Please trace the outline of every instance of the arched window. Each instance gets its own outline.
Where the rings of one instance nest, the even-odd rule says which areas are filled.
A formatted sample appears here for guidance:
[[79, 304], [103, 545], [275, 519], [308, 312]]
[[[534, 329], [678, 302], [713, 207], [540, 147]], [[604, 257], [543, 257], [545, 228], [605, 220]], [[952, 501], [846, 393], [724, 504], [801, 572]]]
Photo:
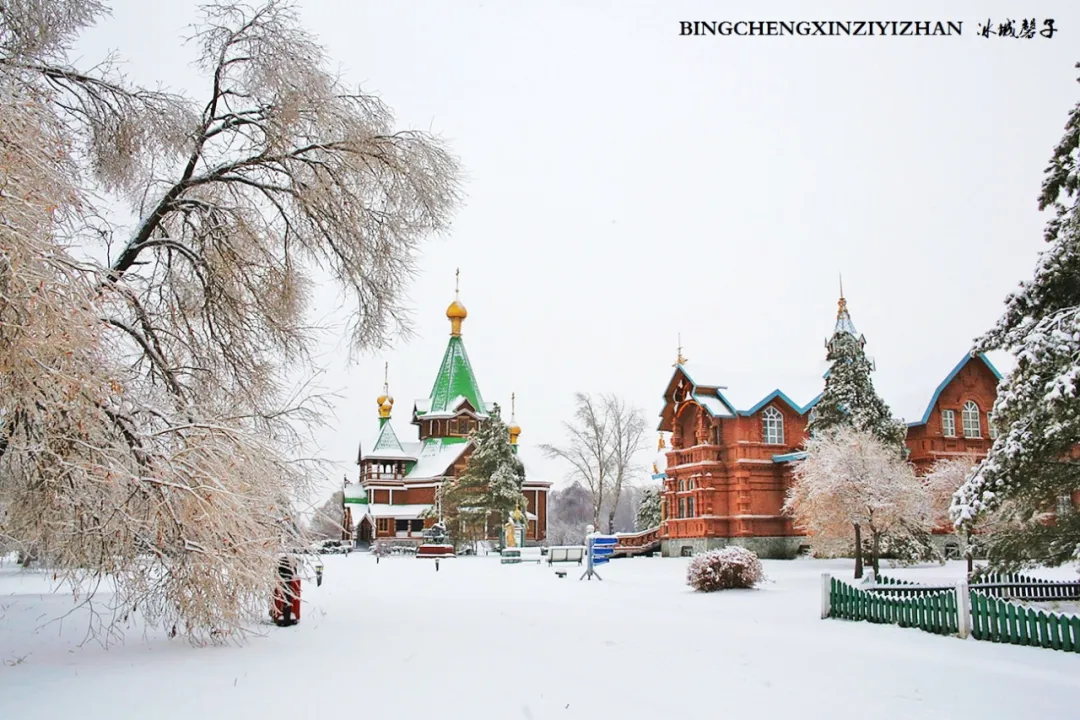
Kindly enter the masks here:
[[783, 416], [778, 410], [770, 406], [762, 413], [763, 431], [763, 436], [765, 444], [773, 444], [782, 445], [784, 441]]
[[981, 438], [981, 429], [979, 408], [975, 402], [971, 401], [967, 401], [964, 405], [962, 411], [962, 421], [964, 436], [967, 438]]

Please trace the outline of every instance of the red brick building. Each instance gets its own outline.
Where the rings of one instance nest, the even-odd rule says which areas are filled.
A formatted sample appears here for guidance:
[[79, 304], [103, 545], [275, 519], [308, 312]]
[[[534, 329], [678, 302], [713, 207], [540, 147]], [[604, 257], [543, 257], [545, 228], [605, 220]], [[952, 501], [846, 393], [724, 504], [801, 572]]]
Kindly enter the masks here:
[[[781, 511], [790, 482], [791, 465], [806, 456], [802, 448], [808, 436], [806, 427], [820, 395], [801, 406], [777, 388], [749, 407], [738, 408], [724, 395], [725, 388], [693, 377], [680, 354], [665, 391], [659, 431], [670, 434], [670, 445], [655, 476], [663, 483], [662, 520], [659, 532], [664, 556], [692, 554], [728, 544], [744, 545], [764, 557], [793, 557], [808, 541]], [[965, 356], [932, 393], [922, 418], [908, 424], [907, 444], [917, 472], [924, 473], [936, 460], [969, 453], [984, 457], [994, 437], [990, 414], [1001, 375], [984, 355]], [[836, 329], [855, 333], [844, 301], [841, 297]]]
[[[457, 298], [445, 313], [452, 324], [450, 338], [429, 397], [415, 401], [411, 421], [418, 429], [418, 440], [402, 442], [393, 428], [391, 417], [394, 401], [386, 387], [378, 399], [379, 427], [373, 442], [361, 446], [357, 462], [360, 468], [358, 481], [345, 486], [346, 527], [355, 527], [355, 540], [364, 543], [379, 539], [395, 539], [404, 542], [420, 542], [423, 530], [438, 521], [437, 490], [445, 480], [457, 477], [464, 471], [473, 448], [468, 434], [488, 418], [489, 407], [482, 396], [461, 336], [461, 326], [468, 313]], [[529, 477], [528, 463], [518, 444], [521, 429], [513, 415], [513, 400], [508, 438], [526, 469], [526, 479], [522, 489], [528, 503], [525, 509], [528, 524], [526, 538], [527, 543], [543, 542], [547, 533], [547, 495], [552, 483]]]

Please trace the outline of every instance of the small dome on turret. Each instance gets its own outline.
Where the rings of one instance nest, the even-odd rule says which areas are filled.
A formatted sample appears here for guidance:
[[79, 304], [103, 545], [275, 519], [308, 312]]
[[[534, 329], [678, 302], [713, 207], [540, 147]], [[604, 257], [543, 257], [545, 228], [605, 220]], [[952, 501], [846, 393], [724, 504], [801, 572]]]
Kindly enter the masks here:
[[448, 307], [446, 313], [447, 318], [452, 320], [455, 319], [467, 319], [467, 311], [463, 304], [459, 300], [455, 299]]

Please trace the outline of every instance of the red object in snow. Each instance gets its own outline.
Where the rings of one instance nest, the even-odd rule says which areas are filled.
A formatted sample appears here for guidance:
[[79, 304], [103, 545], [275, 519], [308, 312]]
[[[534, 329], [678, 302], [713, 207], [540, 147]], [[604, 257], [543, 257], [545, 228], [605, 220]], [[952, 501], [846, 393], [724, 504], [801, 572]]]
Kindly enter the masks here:
[[277, 625], [292, 625], [299, 622], [301, 612], [300, 607], [301, 579], [292, 579], [285, 585], [279, 585], [275, 591], [271, 611], [271, 617]]
[[283, 556], [280, 561], [278, 569], [280, 580], [275, 589], [271, 609], [271, 618], [278, 626], [287, 626], [299, 623], [300, 613], [301, 581], [295, 575], [295, 565], [293, 560], [287, 556]]

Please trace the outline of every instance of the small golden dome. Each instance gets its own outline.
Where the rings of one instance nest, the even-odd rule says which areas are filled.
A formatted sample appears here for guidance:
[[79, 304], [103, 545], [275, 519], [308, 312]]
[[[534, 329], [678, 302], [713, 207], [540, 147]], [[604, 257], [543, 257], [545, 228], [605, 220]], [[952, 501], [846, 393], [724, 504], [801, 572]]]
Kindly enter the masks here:
[[385, 403], [390, 399], [388, 395], [384, 394], [377, 397], [377, 405], [381, 407]]
[[467, 311], [463, 304], [459, 300], [455, 299], [449, 306], [446, 312], [447, 319], [467, 319]]

